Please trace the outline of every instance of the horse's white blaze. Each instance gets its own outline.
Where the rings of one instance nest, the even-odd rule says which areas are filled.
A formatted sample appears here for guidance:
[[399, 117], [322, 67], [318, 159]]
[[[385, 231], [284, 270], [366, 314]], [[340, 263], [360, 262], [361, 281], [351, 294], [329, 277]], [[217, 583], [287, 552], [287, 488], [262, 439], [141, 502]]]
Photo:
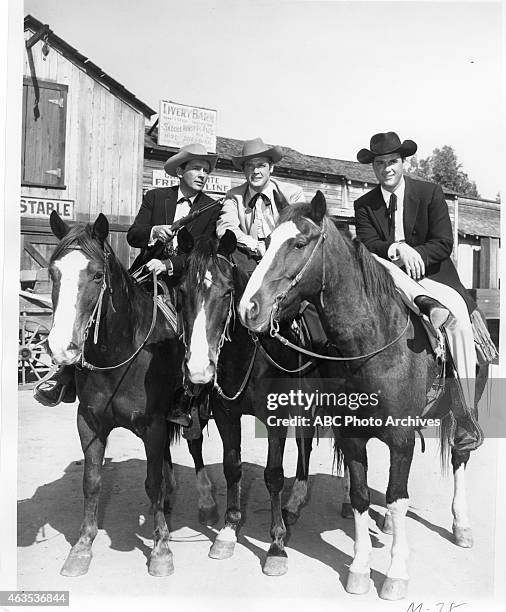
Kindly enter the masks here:
[[213, 282], [212, 274], [210, 270], [207, 270], [207, 271], [204, 278], [204, 286], [208, 289], [210, 288]]
[[206, 326], [206, 319], [204, 303], [203, 302], [195, 320], [190, 341], [188, 362], [187, 367], [190, 379], [193, 383], [202, 384], [209, 382], [213, 375], [211, 364], [209, 358], [209, 347], [207, 339]]
[[409, 577], [407, 568], [407, 564], [409, 553], [406, 531], [406, 515], [409, 505], [409, 499], [400, 499], [388, 505], [387, 506], [392, 518], [393, 534], [391, 553], [391, 563], [386, 575], [390, 578], [405, 579], [406, 581]]
[[48, 338], [49, 346], [54, 359], [59, 362], [75, 358], [76, 351], [69, 351], [69, 346], [72, 340], [73, 330], [77, 314], [77, 302], [80, 274], [86, 269], [89, 261], [81, 251], [72, 251], [56, 262], [55, 266], [61, 273], [58, 303], [53, 315], [53, 325]]
[[354, 556], [353, 562], [350, 566], [350, 571], [359, 574], [367, 574], [370, 570], [370, 558], [372, 550], [372, 545], [369, 530], [369, 512], [367, 510], [360, 514], [355, 508], [353, 510], [355, 525]]
[[240, 316], [244, 319], [246, 314], [250, 307], [251, 299], [261, 287], [263, 283], [265, 275], [276, 258], [279, 251], [283, 244], [288, 240], [294, 237], [301, 233], [293, 221], [288, 221], [283, 223], [274, 229], [270, 236], [270, 244], [265, 254], [254, 271], [246, 287], [239, 305]]

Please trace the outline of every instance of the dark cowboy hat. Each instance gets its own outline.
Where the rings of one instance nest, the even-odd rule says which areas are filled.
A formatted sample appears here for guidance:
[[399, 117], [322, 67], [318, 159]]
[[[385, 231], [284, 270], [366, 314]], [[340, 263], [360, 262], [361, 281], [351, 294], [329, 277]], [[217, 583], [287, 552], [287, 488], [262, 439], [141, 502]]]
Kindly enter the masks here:
[[264, 143], [260, 137], [252, 140], [246, 141], [243, 144], [241, 156], [232, 156], [232, 162], [236, 169], [241, 170], [245, 161], [252, 158], [259, 157], [265, 157], [270, 159], [274, 165], [276, 163], [282, 158], [283, 154], [281, 148], [277, 146], [270, 147]]
[[388, 132], [375, 134], [370, 141], [370, 150], [363, 148], [357, 153], [357, 158], [360, 163], [365, 164], [371, 163], [375, 157], [393, 153], [399, 153], [403, 158], [411, 156], [415, 154], [417, 150], [417, 144], [411, 140], [406, 140], [401, 143], [399, 136], [394, 132]]
[[210, 173], [214, 170], [217, 162], [218, 156], [217, 154], [208, 154], [204, 145], [197, 143], [193, 143], [181, 147], [179, 151], [165, 162], [164, 168], [166, 173], [172, 176], [176, 176], [176, 171], [177, 167], [181, 166], [185, 163], [191, 160], [196, 159], [207, 161], [210, 165]]

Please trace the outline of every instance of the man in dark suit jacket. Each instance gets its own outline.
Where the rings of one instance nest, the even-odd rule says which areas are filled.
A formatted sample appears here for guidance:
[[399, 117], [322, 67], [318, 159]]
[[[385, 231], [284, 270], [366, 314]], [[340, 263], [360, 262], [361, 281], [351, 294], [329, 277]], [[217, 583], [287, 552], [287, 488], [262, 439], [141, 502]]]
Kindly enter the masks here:
[[453, 233], [447, 207], [441, 187], [433, 183], [413, 179], [403, 175], [403, 160], [417, 151], [417, 144], [410, 140], [401, 142], [396, 132], [375, 134], [370, 140], [370, 149], [361, 149], [357, 155], [358, 162], [371, 163], [379, 185], [354, 202], [357, 236], [389, 272], [406, 303], [416, 312], [426, 316], [436, 329], [444, 324], [449, 341], [449, 347], [462, 384], [466, 402], [469, 408], [474, 407], [474, 383], [476, 360], [473, 332], [469, 316], [476, 306], [461, 283], [454, 265], [450, 258], [453, 246]]
[[[173, 244], [175, 240], [171, 227], [174, 221], [212, 202], [212, 198], [202, 193], [209, 174], [214, 170], [218, 155], [209, 155], [202, 144], [191, 144], [183, 147], [164, 164], [167, 174], [179, 177], [179, 186], [149, 190], [145, 195], [140, 209], [133, 224], [126, 235], [129, 245], [143, 249], [130, 268], [134, 270], [144, 263], [148, 270], [166, 274], [169, 286], [176, 285], [183, 270], [185, 256], [176, 253]], [[34, 391], [34, 398], [45, 406], [55, 406], [61, 402], [73, 403], [75, 399], [74, 366], [67, 366], [62, 368], [50, 379]], [[214, 235], [220, 207], [217, 206], [195, 218], [187, 227], [194, 238]], [[183, 425], [189, 425], [188, 406], [183, 406], [184, 396], [179, 389], [177, 406], [169, 418]]]
[[[134, 270], [144, 263], [147, 269], [157, 274], [166, 273], [169, 278], [169, 284], [173, 285], [177, 283], [184, 267], [185, 255], [177, 253], [174, 247], [174, 238], [171, 227], [174, 222], [192, 212], [197, 211], [214, 200], [202, 192], [209, 175], [214, 169], [218, 155], [208, 155], [203, 145], [191, 144], [181, 148], [179, 152], [168, 160], [164, 166], [166, 173], [179, 178], [179, 186], [153, 189], [146, 193], [139, 211], [127, 234], [127, 241], [131, 246], [141, 248], [141, 252], [130, 268]], [[219, 205], [197, 217], [186, 226], [195, 239], [201, 236], [211, 236], [215, 234], [216, 222], [220, 210]]]

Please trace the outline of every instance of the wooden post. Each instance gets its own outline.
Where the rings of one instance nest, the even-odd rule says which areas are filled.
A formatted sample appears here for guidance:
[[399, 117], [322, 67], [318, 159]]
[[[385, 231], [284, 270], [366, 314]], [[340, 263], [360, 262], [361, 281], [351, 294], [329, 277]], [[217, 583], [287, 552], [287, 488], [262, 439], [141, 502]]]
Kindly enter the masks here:
[[453, 231], [454, 237], [453, 235], [454, 241], [453, 239], [454, 244], [452, 254], [452, 258], [455, 266], [458, 270], [458, 248], [459, 240], [458, 235], [459, 205], [458, 196], [454, 196], [454, 220]]
[[483, 237], [481, 239], [480, 264], [480, 288], [498, 288], [498, 262], [499, 242], [499, 238]]

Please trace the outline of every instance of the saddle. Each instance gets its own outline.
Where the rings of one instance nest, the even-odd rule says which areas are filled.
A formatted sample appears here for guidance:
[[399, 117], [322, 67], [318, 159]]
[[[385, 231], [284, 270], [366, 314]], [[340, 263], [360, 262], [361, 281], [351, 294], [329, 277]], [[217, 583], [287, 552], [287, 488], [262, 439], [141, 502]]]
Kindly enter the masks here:
[[135, 279], [139, 285], [143, 286], [145, 290], [151, 294], [156, 301], [158, 309], [163, 315], [173, 330], [177, 333], [179, 329], [178, 322], [178, 317], [175, 305], [176, 303], [176, 298], [174, 289], [168, 287], [167, 283], [159, 277], [156, 278], [156, 292], [152, 273], [144, 269], [144, 265], [129, 274]]

